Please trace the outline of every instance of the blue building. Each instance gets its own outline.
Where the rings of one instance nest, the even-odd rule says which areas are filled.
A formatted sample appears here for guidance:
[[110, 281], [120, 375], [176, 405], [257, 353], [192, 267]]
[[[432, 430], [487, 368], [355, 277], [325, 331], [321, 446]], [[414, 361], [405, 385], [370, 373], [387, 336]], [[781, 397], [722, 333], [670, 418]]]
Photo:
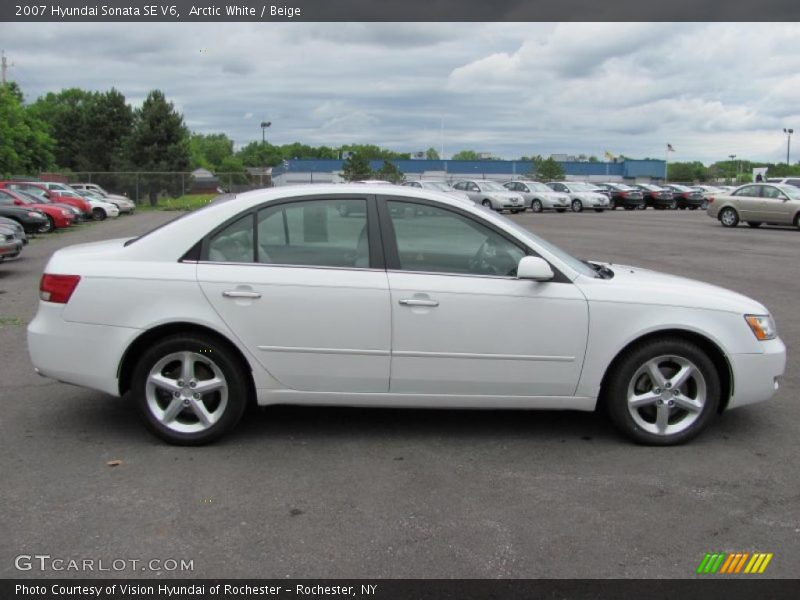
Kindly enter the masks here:
[[[407, 180], [424, 179], [444, 179], [450, 181], [461, 179], [478, 178], [502, 181], [529, 176], [534, 164], [529, 161], [484, 160], [478, 161], [443, 160], [391, 160], [393, 164], [405, 175]], [[559, 162], [565, 173], [567, 180], [634, 182], [654, 182], [663, 181], [665, 170], [665, 160], [636, 160], [626, 159], [616, 162], [589, 162], [567, 161]], [[340, 176], [344, 160], [312, 159], [292, 159], [272, 169], [272, 179], [275, 185], [283, 185], [303, 183], [325, 183], [342, 181]], [[372, 160], [369, 165], [376, 171], [383, 165], [383, 160]]]

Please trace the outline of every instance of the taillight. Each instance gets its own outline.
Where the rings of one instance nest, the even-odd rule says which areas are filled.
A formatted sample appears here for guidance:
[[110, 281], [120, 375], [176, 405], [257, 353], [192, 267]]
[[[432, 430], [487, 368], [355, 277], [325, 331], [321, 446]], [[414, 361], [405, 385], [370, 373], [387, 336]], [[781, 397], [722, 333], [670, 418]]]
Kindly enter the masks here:
[[40, 286], [40, 298], [44, 301], [56, 303], [67, 303], [77, 286], [80, 280], [80, 276], [74, 275], [56, 275], [44, 273], [41, 279]]

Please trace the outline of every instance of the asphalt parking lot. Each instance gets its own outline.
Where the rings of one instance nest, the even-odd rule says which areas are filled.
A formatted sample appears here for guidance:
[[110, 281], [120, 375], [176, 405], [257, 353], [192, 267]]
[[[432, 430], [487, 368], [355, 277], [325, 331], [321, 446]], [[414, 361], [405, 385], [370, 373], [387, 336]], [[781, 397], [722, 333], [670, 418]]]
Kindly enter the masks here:
[[771, 402], [726, 413], [693, 443], [677, 448], [640, 448], [622, 439], [600, 415], [564, 412], [421, 411], [275, 407], [250, 412], [236, 432], [210, 447], [186, 448], [167, 446], [146, 433], [129, 401], [39, 378], [26, 357], [25, 325], [35, 314], [39, 276], [50, 253], [72, 243], [136, 235], [176, 215], [162, 212], [143, 213], [33, 240], [17, 262], [0, 265], [0, 463], [3, 473], [0, 488], [0, 577], [87, 576], [93, 573], [16, 571], [13, 560], [19, 554], [45, 554], [66, 559], [191, 559], [194, 571], [96, 573], [103, 576], [284, 577], [462, 577], [466, 578], [593, 577], [691, 577], [706, 551], [774, 552], [766, 577], [797, 577], [800, 546], [800, 463], [797, 459], [800, 405], [799, 231], [774, 228], [726, 230], [702, 212], [652, 210], [603, 214], [525, 214], [513, 218], [580, 257], [648, 267], [715, 283], [757, 298], [771, 308], [790, 353], [782, 389]]

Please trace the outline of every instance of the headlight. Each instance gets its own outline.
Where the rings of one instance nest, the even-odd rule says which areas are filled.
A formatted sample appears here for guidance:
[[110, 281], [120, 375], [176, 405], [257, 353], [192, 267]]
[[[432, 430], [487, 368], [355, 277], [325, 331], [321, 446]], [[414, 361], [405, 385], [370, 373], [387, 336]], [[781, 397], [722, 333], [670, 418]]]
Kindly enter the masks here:
[[63, 216], [72, 216], [73, 214], [72, 212], [65, 209], [61, 211]]
[[773, 318], [769, 315], [745, 315], [745, 319], [751, 329], [758, 340], [764, 341], [774, 339], [776, 336], [776, 328]]
[[42, 213], [35, 212], [31, 211], [33, 212], [28, 212], [27, 216], [33, 218], [41, 218], [45, 215], [40, 214]]

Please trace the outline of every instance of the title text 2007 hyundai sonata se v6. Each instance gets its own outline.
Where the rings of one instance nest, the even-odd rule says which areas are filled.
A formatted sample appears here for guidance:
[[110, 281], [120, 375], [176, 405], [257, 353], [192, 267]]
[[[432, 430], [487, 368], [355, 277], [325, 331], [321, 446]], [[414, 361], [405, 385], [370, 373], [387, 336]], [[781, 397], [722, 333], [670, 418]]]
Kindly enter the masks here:
[[55, 252], [42, 276], [40, 309], [27, 330], [31, 359], [41, 375], [116, 395], [129, 393], [151, 431], [171, 443], [196, 444], [212, 441], [236, 426], [248, 402], [393, 407], [607, 410], [614, 424], [636, 442], [658, 445], [682, 443], [699, 433], [720, 411], [770, 399], [785, 368], [785, 349], [767, 309], [756, 301], [719, 287], [637, 268], [580, 261], [500, 215], [425, 189], [363, 185], [302, 186], [249, 192], [186, 215], [140, 237], [74, 246]]

